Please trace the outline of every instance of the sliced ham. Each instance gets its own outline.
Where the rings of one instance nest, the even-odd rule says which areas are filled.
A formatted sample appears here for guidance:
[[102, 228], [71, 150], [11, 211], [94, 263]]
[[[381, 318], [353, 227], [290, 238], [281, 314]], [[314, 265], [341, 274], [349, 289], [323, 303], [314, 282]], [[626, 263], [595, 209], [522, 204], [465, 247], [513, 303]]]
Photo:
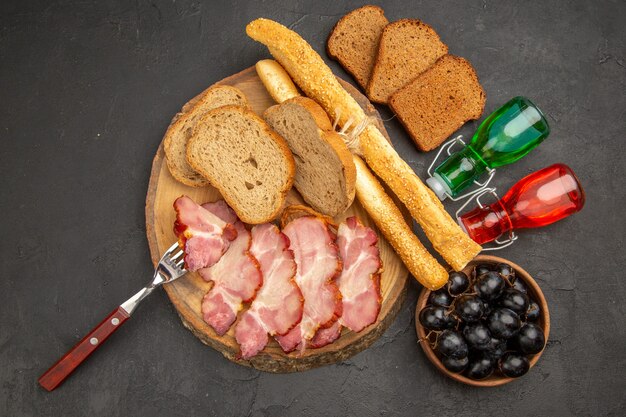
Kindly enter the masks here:
[[320, 347], [331, 343], [341, 335], [341, 326], [344, 326], [355, 332], [359, 332], [369, 325], [375, 322], [379, 313], [382, 299], [380, 291], [380, 272], [382, 265], [377, 245], [378, 239], [376, 233], [371, 229], [363, 225], [354, 217], [350, 217], [338, 227], [337, 244], [343, 264], [343, 269], [337, 283], [342, 296], [343, 311], [338, 323], [331, 327], [319, 330], [310, 344], [315, 347]]
[[201, 306], [204, 321], [208, 324], [220, 335], [225, 334], [235, 321], [238, 313], [243, 307], [243, 302], [248, 302], [254, 298], [257, 290], [262, 285], [262, 276], [259, 263], [250, 253], [251, 235], [233, 211], [223, 200], [202, 205], [201, 206], [224, 221], [233, 225], [237, 232], [237, 237], [231, 242], [227, 250], [217, 263], [208, 268], [198, 270], [203, 279], [214, 284], [204, 297]]
[[313, 348], [319, 348], [327, 345], [333, 342], [340, 337], [342, 328], [339, 319], [329, 327], [319, 329], [309, 343], [309, 346]]
[[337, 237], [337, 243], [343, 263], [343, 270], [338, 281], [339, 288], [343, 297], [343, 313], [340, 320], [341, 324], [354, 332], [358, 332], [376, 321], [380, 308], [382, 299], [380, 289], [380, 272], [382, 265], [377, 245], [378, 237], [372, 229], [361, 224], [356, 217], [351, 217], [339, 226]]
[[304, 307], [302, 321], [287, 334], [274, 337], [286, 353], [298, 348], [302, 352], [310, 341], [315, 335], [318, 329], [331, 326], [341, 315], [342, 306], [340, 293], [335, 281], [341, 270], [341, 263], [337, 247], [334, 241], [335, 236], [330, 232], [328, 225], [322, 218], [315, 216], [305, 216], [293, 220], [284, 227], [283, 232], [290, 240], [290, 248], [293, 252], [297, 268], [295, 279], [304, 297]]
[[174, 232], [178, 238], [180, 245], [185, 248], [185, 265], [188, 270], [194, 271], [214, 265], [222, 256], [229, 246], [230, 241], [236, 238], [237, 232], [233, 225], [224, 221], [186, 196], [181, 196], [173, 203], [177, 214], [174, 226]]
[[289, 248], [289, 239], [272, 224], [256, 225], [252, 230], [252, 243], [249, 251], [259, 262], [263, 276], [263, 283], [250, 307], [241, 317], [235, 328], [235, 337], [240, 347], [242, 359], [248, 359], [254, 356], [264, 348], [268, 342], [268, 334], [272, 336], [285, 334], [301, 321], [303, 309], [303, 303], [302, 294], [294, 279], [296, 268], [293, 253]]
[[207, 210], [225, 222], [234, 225], [239, 219], [233, 209], [223, 200], [216, 200], [218, 201], [202, 204], [202, 208]]

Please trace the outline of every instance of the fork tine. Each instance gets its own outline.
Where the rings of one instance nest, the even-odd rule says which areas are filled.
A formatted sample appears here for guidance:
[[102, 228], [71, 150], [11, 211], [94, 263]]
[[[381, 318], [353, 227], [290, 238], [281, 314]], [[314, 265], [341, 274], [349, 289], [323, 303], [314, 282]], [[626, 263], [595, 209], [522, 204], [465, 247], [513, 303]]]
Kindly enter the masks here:
[[169, 255], [175, 250], [179, 248], [179, 246], [178, 242], [176, 242], [165, 251], [164, 255]]
[[184, 252], [185, 251], [181, 250], [174, 255], [170, 257], [171, 260], [175, 262], [176, 261], [180, 258], [180, 256], [184, 254]]
[[174, 280], [187, 273], [187, 271], [184, 267], [184, 258], [185, 252], [183, 248], [182, 250], [177, 242], [165, 251], [156, 270], [161, 272], [159, 273], [155, 272], [155, 277], [161, 277], [157, 285]]

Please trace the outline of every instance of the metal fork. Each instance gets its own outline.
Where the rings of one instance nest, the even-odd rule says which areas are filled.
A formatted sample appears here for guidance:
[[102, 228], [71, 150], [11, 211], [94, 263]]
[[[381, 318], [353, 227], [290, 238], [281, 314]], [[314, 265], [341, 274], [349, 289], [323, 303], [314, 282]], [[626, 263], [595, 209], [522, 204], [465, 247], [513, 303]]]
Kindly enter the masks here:
[[150, 284], [143, 288], [129, 299], [123, 303], [111, 313], [47, 371], [38, 380], [39, 384], [48, 391], [52, 391], [66, 379], [84, 360], [130, 317], [137, 307], [139, 303], [157, 288], [163, 284], [171, 282], [182, 276], [187, 272], [184, 268], [183, 251], [176, 242], [164, 253], [155, 269], [153, 278]]

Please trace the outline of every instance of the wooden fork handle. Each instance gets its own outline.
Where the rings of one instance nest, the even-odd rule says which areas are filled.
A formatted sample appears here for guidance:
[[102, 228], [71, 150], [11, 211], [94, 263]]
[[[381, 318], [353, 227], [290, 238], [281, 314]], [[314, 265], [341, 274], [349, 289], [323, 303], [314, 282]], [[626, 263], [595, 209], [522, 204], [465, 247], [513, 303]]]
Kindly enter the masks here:
[[38, 381], [41, 386], [47, 390], [52, 391], [59, 385], [95, 350], [131, 316], [120, 306], [114, 310], [99, 324], [58, 361], [40, 377]]

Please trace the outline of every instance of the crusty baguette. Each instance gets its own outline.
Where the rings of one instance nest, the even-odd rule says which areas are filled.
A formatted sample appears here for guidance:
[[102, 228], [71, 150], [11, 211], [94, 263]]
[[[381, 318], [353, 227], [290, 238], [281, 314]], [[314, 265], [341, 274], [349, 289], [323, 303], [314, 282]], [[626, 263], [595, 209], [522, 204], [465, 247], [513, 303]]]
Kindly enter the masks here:
[[187, 185], [197, 187], [204, 187], [209, 185], [208, 181], [193, 169], [186, 160], [186, 149], [188, 141], [194, 128], [201, 117], [209, 111], [225, 105], [238, 105], [247, 107], [248, 103], [244, 94], [236, 88], [223, 85], [211, 86], [201, 93], [184, 106], [181, 112], [177, 114], [166, 132], [164, 140], [164, 150], [169, 171], [176, 180]]
[[281, 103], [291, 98], [300, 96], [299, 92], [289, 76], [279, 63], [274, 60], [268, 59], [257, 61], [255, 66], [257, 74], [272, 97], [277, 103]]
[[359, 137], [362, 152], [371, 168], [393, 191], [396, 195], [406, 206], [413, 217], [417, 220], [435, 249], [453, 269], [459, 271], [482, 250], [481, 246], [469, 238], [447, 212], [441, 202], [435, 195], [417, 176], [412, 169], [399, 155], [375, 126], [369, 125]]
[[[382, 180], [386, 183], [406, 206], [423, 229], [435, 248], [455, 270], [461, 270], [482, 248], [468, 237], [445, 210], [442, 204], [432, 192], [427, 188], [410, 167], [397, 153], [375, 126], [369, 125], [359, 136], [360, 146], [367, 163]], [[276, 22], [266, 19], [257, 19], [247, 25], [246, 32], [252, 38], [266, 45], [271, 53], [282, 65], [305, 94], [314, 99], [342, 126], [350, 119], [358, 124], [365, 118], [365, 114], [356, 101], [342, 87], [319, 55], [299, 35]]]
[[354, 160], [357, 171], [357, 181], [356, 190], [357, 198], [407, 267], [413, 276], [424, 286], [432, 290], [440, 289], [448, 281], [448, 275], [446, 271], [426, 249], [404, 219], [400, 211], [391, 198], [386, 193], [379, 182], [360, 158], [355, 155]]
[[327, 41], [327, 52], [330, 57], [338, 61], [355, 79], [361, 86], [364, 91], [367, 87], [376, 58], [380, 38], [384, 28], [390, 23], [385, 16], [382, 8], [372, 5], [365, 5], [346, 14], [340, 19], [331, 32]]
[[187, 159], [192, 168], [204, 176], [220, 193], [242, 221], [251, 224], [259, 224], [274, 220], [279, 214], [285, 202], [286, 196], [293, 183], [295, 172], [295, 165], [293, 157], [284, 139], [271, 129], [264, 120], [251, 110], [238, 106], [223, 106], [209, 112], [202, 117], [196, 126], [187, 146]]
[[312, 99], [304, 97], [295, 97], [269, 108], [263, 114], [265, 119], [274, 130], [285, 139], [294, 156], [296, 167], [294, 185], [307, 203], [317, 211], [330, 216], [335, 216], [343, 212], [352, 204], [355, 194], [356, 173], [351, 153], [339, 134], [335, 132], [325, 111]]

